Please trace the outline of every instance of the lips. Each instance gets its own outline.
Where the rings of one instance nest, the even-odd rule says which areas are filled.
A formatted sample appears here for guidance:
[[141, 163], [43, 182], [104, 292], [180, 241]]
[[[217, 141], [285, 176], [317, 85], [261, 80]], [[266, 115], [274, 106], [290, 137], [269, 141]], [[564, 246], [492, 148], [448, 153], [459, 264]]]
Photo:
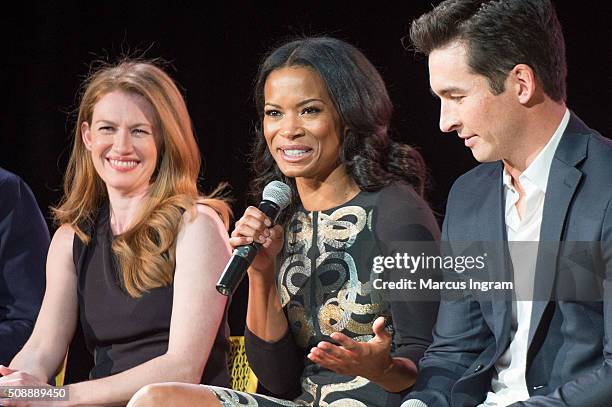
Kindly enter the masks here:
[[464, 145], [469, 148], [472, 148], [474, 145], [476, 141], [477, 135], [472, 135], [474, 136], [462, 137], [464, 140]]
[[117, 158], [108, 158], [107, 156], [106, 160], [114, 170], [125, 172], [133, 170], [141, 162], [135, 159]]
[[312, 154], [313, 148], [303, 145], [285, 145], [276, 149], [280, 152], [281, 157], [286, 161], [291, 162], [298, 162], [308, 157]]

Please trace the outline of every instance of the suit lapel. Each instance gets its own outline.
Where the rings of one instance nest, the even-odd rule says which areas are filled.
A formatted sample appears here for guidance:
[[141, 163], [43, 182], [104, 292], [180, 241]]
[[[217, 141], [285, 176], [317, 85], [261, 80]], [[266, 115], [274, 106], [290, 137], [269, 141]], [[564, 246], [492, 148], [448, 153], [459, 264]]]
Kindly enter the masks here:
[[[502, 180], [503, 166], [501, 160], [490, 175], [489, 184], [483, 189], [488, 192], [483, 198], [481, 211], [477, 211], [481, 217], [478, 224], [482, 225], [483, 241], [490, 246], [486, 251], [495, 255], [488, 258], [489, 270], [489, 281], [512, 281], [511, 263], [507, 262], [509, 258], [505, 220], [505, 206], [504, 189]], [[498, 346], [498, 352], [506, 347], [511, 325], [511, 297], [504, 291], [492, 294], [488, 294], [491, 304], [494, 337]]]
[[555, 280], [560, 241], [564, 238], [563, 234], [569, 207], [582, 177], [582, 172], [575, 167], [579, 163], [586, 157], [588, 138], [580, 135], [588, 132], [587, 128], [573, 113], [556, 151], [551, 165], [543, 211], [543, 215], [540, 233], [540, 241], [535, 275], [534, 296], [529, 334], [529, 347], [550, 299]]

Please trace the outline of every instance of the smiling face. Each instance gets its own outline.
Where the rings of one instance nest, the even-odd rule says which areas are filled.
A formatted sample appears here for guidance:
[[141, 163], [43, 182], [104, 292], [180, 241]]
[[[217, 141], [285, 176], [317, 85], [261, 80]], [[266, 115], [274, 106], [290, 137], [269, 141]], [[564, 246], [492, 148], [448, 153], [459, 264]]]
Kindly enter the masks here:
[[306, 67], [282, 67], [270, 73], [265, 83], [264, 92], [265, 103], [264, 108], [263, 131], [269, 150], [283, 174], [289, 177], [309, 179], [324, 181], [333, 173], [342, 168], [339, 157], [341, 145], [342, 124], [324, 83], [316, 72]]
[[520, 145], [519, 129], [521, 125], [519, 109], [520, 105], [507, 85], [505, 91], [498, 95], [492, 93], [486, 77], [472, 72], [468, 66], [465, 46], [457, 41], [443, 48], [435, 49], [429, 56], [430, 89], [440, 98], [440, 129], [444, 132], [456, 131], [466, 147], [470, 148], [476, 160], [480, 162], [494, 161], [505, 158]]
[[94, 107], [91, 122], [82, 122], [81, 133], [85, 146], [91, 153], [92, 160], [97, 173], [104, 182], [109, 192], [114, 191], [127, 196], [143, 194], [148, 190], [156, 166], [158, 152], [156, 141], [155, 113], [151, 104], [140, 95], [119, 91], [112, 91], [101, 97]]

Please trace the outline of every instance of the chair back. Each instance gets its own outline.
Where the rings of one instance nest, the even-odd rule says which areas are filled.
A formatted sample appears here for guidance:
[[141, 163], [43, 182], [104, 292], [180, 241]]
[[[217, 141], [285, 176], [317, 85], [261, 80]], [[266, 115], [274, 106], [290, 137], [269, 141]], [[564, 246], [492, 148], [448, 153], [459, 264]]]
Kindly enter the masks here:
[[229, 336], [230, 348], [229, 364], [230, 380], [230, 385], [232, 389], [250, 393], [256, 393], [257, 391], [258, 380], [254, 373], [249, 366], [245, 351], [244, 336]]

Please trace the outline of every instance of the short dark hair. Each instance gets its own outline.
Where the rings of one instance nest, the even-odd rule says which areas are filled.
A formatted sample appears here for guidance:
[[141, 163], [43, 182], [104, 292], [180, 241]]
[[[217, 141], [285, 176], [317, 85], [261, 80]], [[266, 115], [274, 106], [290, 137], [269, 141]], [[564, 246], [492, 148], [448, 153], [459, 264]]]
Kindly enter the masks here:
[[549, 0], [445, 0], [432, 10], [412, 22], [410, 29], [410, 39], [416, 50], [428, 55], [434, 50], [444, 47], [455, 41], [465, 42], [468, 59], [468, 64], [473, 71], [486, 77], [493, 93], [498, 94], [504, 91], [504, 84], [508, 74], [517, 64], [525, 64], [531, 67], [542, 84], [544, 92], [552, 99], [558, 102], [565, 101], [567, 71], [564, 40], [560, 24], [553, 6]]
[[393, 108], [383, 80], [374, 66], [357, 48], [346, 42], [332, 37], [306, 37], [290, 41], [272, 50], [264, 59], [259, 68], [255, 86], [255, 100], [259, 120], [256, 130], [258, 134], [252, 155], [255, 178], [252, 194], [257, 196], [266, 184], [275, 179], [285, 182], [294, 189], [294, 196], [298, 198], [294, 180], [286, 178], [280, 171], [268, 149], [263, 134], [262, 122], [264, 115], [264, 87], [269, 74], [280, 68], [296, 66], [312, 69], [321, 77], [342, 123], [347, 129], [342, 139], [340, 159], [345, 166], [348, 174], [362, 190], [375, 191], [397, 180], [412, 185], [418, 193], [423, 194], [426, 176], [425, 164], [419, 152], [407, 145], [395, 142], [389, 137], [388, 130]]

